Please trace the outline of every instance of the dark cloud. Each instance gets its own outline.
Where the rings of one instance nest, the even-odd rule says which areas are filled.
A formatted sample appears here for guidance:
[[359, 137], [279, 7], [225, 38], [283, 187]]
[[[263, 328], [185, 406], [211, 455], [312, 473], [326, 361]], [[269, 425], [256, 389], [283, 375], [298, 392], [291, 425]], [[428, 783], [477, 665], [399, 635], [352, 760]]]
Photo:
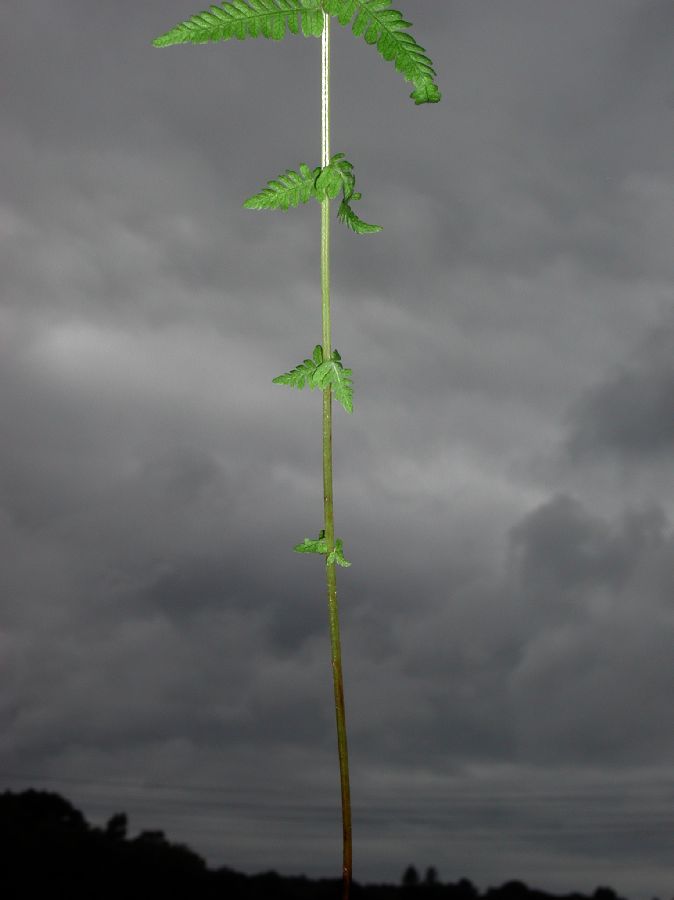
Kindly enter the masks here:
[[603, 383], [587, 392], [577, 405], [571, 416], [571, 426], [566, 448], [572, 459], [597, 458], [612, 456], [647, 465], [653, 459], [671, 459], [674, 452], [674, 416], [672, 412], [672, 398], [674, 394], [674, 326], [669, 321], [653, 336], [633, 359], [619, 367], [617, 372]]
[[614, 592], [621, 588], [632, 572], [646, 546], [663, 547], [666, 518], [660, 508], [626, 513], [621, 523], [615, 528], [599, 517], [588, 514], [579, 500], [565, 495], [557, 495], [530, 514], [511, 531], [511, 540], [521, 585], [533, 595], [552, 601], [560, 596], [573, 599], [595, 586]]
[[[561, 892], [609, 883], [638, 900], [670, 889], [671, 726], [672, 490], [672, 125], [670, 112], [674, 18], [670, 2], [515, 0], [486, 9], [470, 0], [428, 5], [407, 0], [415, 34], [437, 65], [444, 103], [417, 110], [400, 75], [363, 42], [338, 29], [334, 33], [333, 147], [354, 161], [365, 219], [384, 224], [383, 234], [360, 239], [337, 224], [333, 231], [333, 338], [356, 379], [355, 415], [335, 412], [336, 530], [354, 567], [338, 573], [360, 879], [395, 879], [409, 862], [437, 865], [443, 878], [471, 877], [482, 887], [515, 877]], [[135, 828], [163, 828], [220, 864], [328, 875], [339, 869], [338, 795], [323, 562], [292, 553], [293, 546], [322, 527], [319, 395], [272, 385], [272, 378], [301, 361], [321, 338], [316, 204], [282, 214], [241, 210], [242, 201], [285, 168], [319, 161], [319, 43], [300, 39], [156, 50], [150, 39], [192, 11], [180, 0], [96, 7], [74, 0], [38, 9], [11, 1], [0, 8], [0, 77], [3, 83], [0, 215], [0, 671], [0, 753], [6, 786], [54, 786], [101, 821], [125, 807]]]
[[658, 589], [653, 582], [654, 572], [662, 572], [674, 549], [674, 536], [661, 509], [629, 511], [615, 524], [588, 512], [579, 500], [560, 494], [530, 514], [511, 531], [514, 584], [528, 608], [531, 633], [518, 663], [509, 673], [519, 740], [527, 746], [528, 753], [548, 759], [621, 765], [624, 761], [657, 763], [661, 747], [670, 745], [673, 735], [662, 707], [664, 683], [673, 676], [667, 648], [672, 634], [668, 623], [671, 607], [665, 580]]

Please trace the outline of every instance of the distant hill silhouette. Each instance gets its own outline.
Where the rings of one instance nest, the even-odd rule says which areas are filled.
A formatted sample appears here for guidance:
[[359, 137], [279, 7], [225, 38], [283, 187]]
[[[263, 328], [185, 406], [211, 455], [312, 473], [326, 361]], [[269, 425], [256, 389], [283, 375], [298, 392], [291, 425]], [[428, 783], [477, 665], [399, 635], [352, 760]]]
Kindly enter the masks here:
[[[123, 812], [112, 816], [104, 828], [92, 827], [70, 802], [53, 792], [31, 790], [0, 793], [0, 897], [4, 900], [24, 900], [33, 896], [39, 900], [220, 900], [338, 900], [342, 883], [337, 879], [310, 880], [304, 877], [283, 877], [272, 871], [250, 877], [227, 868], [209, 869], [199, 855], [184, 845], [169, 842], [162, 831], [144, 831], [132, 839], [127, 836], [128, 819]], [[562, 900], [514, 880], [481, 895], [467, 878], [453, 884], [440, 883], [435, 868], [429, 868], [423, 879], [412, 865], [405, 868], [400, 885], [353, 885], [353, 900]], [[609, 888], [597, 888], [591, 900], [622, 900]], [[582, 894], [569, 894], [563, 900], [590, 900]]]

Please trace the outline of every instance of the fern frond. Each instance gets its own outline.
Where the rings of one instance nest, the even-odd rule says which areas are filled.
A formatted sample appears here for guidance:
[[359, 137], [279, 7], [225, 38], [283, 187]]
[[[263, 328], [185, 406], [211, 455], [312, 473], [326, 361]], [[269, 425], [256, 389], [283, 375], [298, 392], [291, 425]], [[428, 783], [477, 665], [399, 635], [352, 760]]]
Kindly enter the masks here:
[[333, 551], [328, 553], [327, 542], [325, 538], [325, 529], [320, 531], [318, 539], [313, 539], [305, 538], [303, 543], [297, 545], [293, 548], [295, 552], [304, 553], [312, 553], [327, 554], [326, 562], [326, 566], [335, 563], [343, 567], [350, 567], [351, 563], [344, 558], [343, 549], [343, 540], [339, 538], [335, 540], [335, 547]]
[[338, 210], [338, 219], [357, 234], [375, 233], [383, 230], [381, 226], [368, 224], [359, 218], [351, 209], [350, 200], [361, 200], [361, 194], [355, 192], [355, 180], [352, 163], [345, 159], [343, 153], [338, 153], [332, 157], [328, 166], [311, 169], [304, 163], [299, 166], [300, 171], [288, 170], [276, 179], [268, 182], [268, 187], [244, 201], [243, 206], [249, 209], [259, 209], [278, 208], [285, 211], [302, 203], [307, 203], [312, 197], [320, 202], [325, 198], [334, 199], [341, 190], [344, 194]]
[[319, 201], [325, 198], [330, 199], [336, 198], [339, 193], [343, 188], [343, 181], [341, 173], [332, 163], [322, 169], [315, 181], [316, 196]]
[[313, 382], [322, 389], [332, 386], [335, 397], [349, 413], [353, 413], [353, 370], [344, 368], [339, 354], [335, 349], [330, 359], [323, 361], [316, 369], [312, 377]]
[[345, 159], [343, 153], [337, 153], [331, 159], [329, 165], [321, 169], [320, 173], [315, 182], [315, 193], [318, 200], [326, 198], [334, 199], [341, 189], [343, 193], [343, 199], [338, 210], [338, 219], [353, 231], [360, 234], [373, 233], [383, 230], [381, 226], [367, 224], [354, 213], [349, 204], [351, 200], [358, 200], [363, 195], [355, 192], [355, 177], [352, 163]]
[[323, 349], [321, 345], [316, 345], [311, 359], [305, 359], [303, 363], [299, 365], [289, 372], [281, 375], [273, 379], [273, 383], [285, 384], [298, 389], [303, 389], [307, 383], [312, 391], [317, 385], [314, 381], [314, 377], [317, 367], [323, 363]]
[[340, 355], [337, 350], [333, 350], [330, 360], [324, 360], [323, 348], [320, 344], [315, 346], [311, 359], [306, 359], [292, 370], [273, 379], [273, 383], [284, 384], [302, 390], [307, 384], [311, 390], [317, 387], [323, 390], [331, 386], [337, 399], [349, 413], [353, 413], [353, 374], [351, 369], [344, 369]]
[[344, 558], [343, 551], [343, 543], [342, 539], [336, 539], [335, 544], [335, 550], [328, 554], [326, 561], [326, 567], [335, 562], [342, 567], [350, 567], [352, 564]]
[[[360, 234], [371, 233], [375, 233], [383, 230], [382, 226], [369, 224], [360, 219], [357, 215], [351, 208], [348, 201], [345, 198], [340, 204], [338, 211], [338, 219], [349, 228], [356, 233]], [[357, 200], [361, 198], [361, 194], [357, 192], [351, 196], [351, 200]]]
[[315, 194], [314, 183], [321, 170], [319, 166], [312, 171], [304, 162], [300, 167], [299, 175], [295, 170], [288, 170], [276, 179], [268, 182], [268, 187], [245, 201], [243, 206], [250, 209], [279, 208], [285, 211], [292, 207], [296, 207], [301, 203], [307, 203]]
[[316, 196], [319, 201], [325, 198], [334, 199], [342, 189], [347, 200], [352, 195], [355, 185], [355, 177], [353, 173], [353, 164], [344, 158], [345, 153], [337, 153], [331, 157], [329, 164], [321, 170], [315, 182]]
[[293, 548], [295, 552], [304, 553], [327, 553], [327, 542], [325, 538], [325, 530], [321, 530], [318, 539], [313, 539], [305, 538], [302, 544], [298, 544]]
[[229, 0], [217, 6], [211, 6], [209, 11], [204, 11], [179, 24], [153, 41], [153, 46], [162, 47], [191, 42], [196, 44], [217, 41], [262, 37], [274, 40], [282, 40], [286, 35], [286, 27], [292, 34], [298, 34], [301, 29], [303, 35], [320, 37], [323, 29], [323, 18], [320, 0]]
[[355, 36], [362, 35], [368, 44], [376, 44], [378, 51], [385, 60], [394, 62], [397, 69], [405, 79], [413, 83], [415, 88], [410, 97], [418, 104], [439, 102], [441, 94], [434, 80], [436, 73], [424, 50], [407, 30], [412, 24], [404, 20], [401, 13], [389, 7], [392, 0], [323, 0], [323, 9], [337, 18], [342, 26], [347, 26], [353, 19], [352, 30]]

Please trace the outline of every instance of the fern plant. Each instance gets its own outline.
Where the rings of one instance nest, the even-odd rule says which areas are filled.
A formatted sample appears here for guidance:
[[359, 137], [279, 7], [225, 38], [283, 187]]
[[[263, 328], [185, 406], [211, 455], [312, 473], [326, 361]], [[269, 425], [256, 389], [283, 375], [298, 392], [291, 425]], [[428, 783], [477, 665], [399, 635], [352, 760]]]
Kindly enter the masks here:
[[353, 372], [342, 364], [340, 353], [331, 346], [330, 291], [330, 203], [342, 193], [336, 218], [357, 235], [382, 231], [381, 226], [365, 223], [351, 207], [362, 195], [355, 190], [354, 168], [342, 152], [330, 156], [330, 28], [331, 18], [365, 40], [414, 87], [410, 97], [416, 105], [439, 102], [442, 96], [435, 82], [436, 73], [429, 58], [410, 33], [411, 24], [398, 11], [391, 8], [391, 0], [227, 0], [185, 20], [154, 40], [156, 48], [186, 43], [203, 43], [262, 37], [278, 41], [290, 34], [321, 38], [322, 144], [321, 164], [312, 168], [304, 163], [279, 175], [242, 204], [247, 209], [291, 209], [314, 200], [321, 204], [321, 258], [322, 344], [316, 345], [312, 355], [287, 373], [277, 376], [272, 382], [298, 388], [321, 389], [323, 413], [323, 482], [324, 494], [323, 527], [316, 539], [306, 538], [294, 547], [295, 552], [321, 554], [325, 559], [342, 805], [343, 857], [343, 899], [348, 900], [352, 876], [352, 833], [347, 741], [336, 584], [336, 565], [348, 567], [352, 564], [345, 559], [342, 539], [335, 538], [333, 500], [332, 445], [332, 396], [351, 414], [353, 410]]

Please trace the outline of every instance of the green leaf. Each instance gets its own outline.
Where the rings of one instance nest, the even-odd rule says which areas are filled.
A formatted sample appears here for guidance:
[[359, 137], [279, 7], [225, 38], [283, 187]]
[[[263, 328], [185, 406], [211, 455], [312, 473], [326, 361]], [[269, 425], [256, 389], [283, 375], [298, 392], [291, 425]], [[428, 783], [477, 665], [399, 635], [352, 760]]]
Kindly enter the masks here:
[[328, 166], [322, 168], [318, 177], [315, 182], [316, 196], [319, 201], [326, 198], [334, 199], [340, 190], [344, 191], [346, 199], [350, 198], [355, 186], [355, 177], [352, 171], [354, 165], [345, 159], [343, 153], [338, 153], [332, 157]]
[[193, 16], [154, 40], [154, 46], [161, 47], [191, 42], [198, 43], [262, 37], [274, 40], [282, 40], [286, 35], [286, 27], [292, 34], [298, 34], [301, 29], [303, 36], [321, 37], [323, 27], [323, 17], [320, 0], [231, 0]]
[[347, 26], [353, 19], [352, 30], [355, 36], [362, 35], [368, 44], [376, 44], [378, 51], [385, 60], [394, 62], [397, 69], [405, 79], [413, 83], [416, 90], [409, 96], [418, 104], [439, 102], [441, 94], [434, 82], [436, 74], [430, 59], [426, 56], [424, 48], [419, 45], [407, 30], [412, 24], [404, 20], [401, 13], [390, 8], [390, 0], [323, 0], [323, 9], [337, 18], [342, 26]]
[[383, 230], [381, 226], [375, 225], [370, 225], [362, 220], [354, 213], [349, 204], [350, 199], [357, 200], [363, 195], [355, 192], [355, 176], [353, 172], [353, 164], [346, 160], [343, 153], [337, 153], [331, 159], [329, 165], [321, 169], [319, 174], [315, 181], [315, 196], [319, 201], [326, 198], [334, 199], [341, 189], [343, 193], [343, 198], [338, 211], [338, 219], [353, 231], [360, 234], [373, 233]]
[[343, 567], [350, 567], [351, 563], [344, 558], [343, 549], [343, 543], [342, 539], [336, 539], [334, 551], [328, 553], [327, 542], [325, 538], [325, 530], [321, 530], [317, 539], [313, 539], [305, 538], [303, 542], [297, 545], [293, 548], [295, 552], [302, 553], [312, 553], [327, 554], [326, 562], [326, 566], [336, 563]]
[[323, 359], [323, 349], [321, 345], [316, 345], [314, 350], [312, 359], [305, 359], [304, 362], [291, 371], [281, 375], [273, 379], [273, 383], [285, 384], [298, 389], [303, 389], [307, 383], [312, 391], [317, 385], [314, 381], [314, 376], [318, 366], [322, 365]]
[[314, 182], [321, 170], [319, 166], [312, 171], [304, 162], [300, 167], [300, 173], [293, 170], [288, 170], [276, 179], [268, 182], [268, 186], [257, 194], [249, 198], [244, 202], [243, 206], [250, 209], [279, 208], [285, 211], [291, 207], [296, 207], [301, 203], [305, 203], [315, 196]]
[[326, 562], [326, 566], [335, 563], [343, 567], [350, 567], [352, 564], [344, 558], [343, 551], [343, 542], [340, 538], [335, 541], [335, 549], [327, 555]]
[[244, 202], [243, 207], [250, 209], [260, 209], [277, 208], [285, 211], [302, 203], [307, 203], [312, 197], [320, 201], [327, 199], [334, 199], [342, 189], [343, 199], [338, 210], [338, 219], [353, 231], [360, 234], [377, 232], [383, 230], [381, 226], [367, 224], [354, 213], [349, 204], [349, 200], [359, 200], [362, 194], [355, 192], [355, 180], [352, 163], [345, 159], [343, 153], [338, 153], [332, 157], [328, 166], [311, 169], [304, 163], [299, 166], [299, 173], [289, 169], [276, 179], [269, 181], [267, 187]]
[[321, 529], [318, 539], [313, 540], [308, 538], [305, 538], [302, 544], [298, 544], [293, 548], [295, 552], [304, 553], [327, 553], [327, 543], [325, 539], [325, 531]]
[[[356, 233], [362, 234], [369, 233], [375, 233], [383, 230], [382, 226], [369, 224], [360, 219], [352, 210], [347, 200], [343, 200], [340, 204], [338, 215], [339, 220]], [[360, 199], [360, 194], [353, 194], [353, 199]]]
[[333, 199], [338, 195], [343, 186], [342, 176], [337, 168], [331, 164], [322, 168], [315, 182], [315, 188], [317, 199], [322, 200], [326, 198]]
[[333, 351], [331, 358], [321, 363], [315, 370], [312, 377], [313, 382], [323, 390], [328, 387], [332, 387], [335, 397], [343, 406], [348, 413], [353, 413], [353, 385], [352, 370], [344, 368], [341, 362], [341, 358], [337, 351]]
[[441, 99], [441, 94], [437, 86], [431, 82], [425, 82], [418, 85], [410, 96], [415, 102], [415, 104], [420, 105], [424, 103], [438, 103]]
[[321, 345], [316, 345], [311, 359], [306, 359], [299, 365], [292, 370], [273, 379], [273, 383], [285, 384], [302, 390], [307, 384], [312, 390], [317, 387], [324, 391], [327, 387], [332, 387], [336, 398], [349, 413], [353, 413], [353, 400], [352, 369], [344, 369], [338, 350], [333, 350], [330, 360], [324, 360], [323, 349]]

